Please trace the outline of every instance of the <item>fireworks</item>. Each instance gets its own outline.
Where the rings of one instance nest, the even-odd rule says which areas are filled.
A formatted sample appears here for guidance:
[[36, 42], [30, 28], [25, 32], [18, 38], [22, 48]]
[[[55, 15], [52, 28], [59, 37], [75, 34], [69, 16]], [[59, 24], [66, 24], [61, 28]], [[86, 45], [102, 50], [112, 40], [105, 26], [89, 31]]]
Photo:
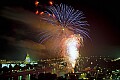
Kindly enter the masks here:
[[[88, 37], [89, 37], [88, 35], [88, 31], [87, 27], [88, 25], [87, 21], [83, 21], [84, 17], [85, 19], [83, 12], [78, 10], [74, 10], [74, 8], [70, 6], [68, 6], [64, 4], [60, 4], [60, 5], [57, 4], [55, 5], [50, 6], [47, 8], [48, 10], [44, 12], [44, 13], [49, 16], [45, 17], [42, 17], [43, 20], [48, 22], [55, 26], [56, 27], [58, 28], [56, 29], [51, 31], [50, 33], [46, 32], [41, 33], [42, 35], [42, 37], [40, 39], [41, 42], [43, 42], [47, 39], [51, 38], [51, 37], [55, 39], [55, 40], [60, 42], [62, 44], [61, 49], [62, 47], [62, 52], [65, 58], [66, 58], [66, 62], [71, 65], [68, 65], [69, 67], [71, 66], [73, 70], [73, 67], [74, 69], [76, 63], [76, 59], [78, 59], [79, 55], [79, 47], [83, 45], [83, 38]], [[71, 31], [71, 33], [68, 32]]]
[[[68, 6], [64, 4], [59, 4], [61, 5], [56, 4], [56, 5], [49, 6], [47, 9], [47, 11], [43, 12], [49, 16], [45, 17], [47, 16], [42, 17], [43, 20], [48, 22], [55, 26], [58, 26], [59, 28], [60, 29], [56, 29], [58, 35], [59, 34], [62, 32], [62, 33], [66, 33], [65, 30], [66, 29], [67, 29], [71, 31], [75, 33], [73, 34], [79, 34], [84, 38], [89, 37], [88, 34], [88, 29], [86, 28], [88, 25], [87, 21], [85, 21], [81, 20], [85, 18], [83, 12], [78, 10], [74, 10], [74, 8], [70, 6]], [[53, 35], [52, 34], [51, 37], [55, 37]], [[44, 40], [42, 41], [41, 39], [41, 42], [46, 41]], [[49, 38], [46, 39], [49, 39], [50, 38], [50, 36], [48, 36]], [[68, 37], [68, 35], [66, 34], [67, 36], [65, 37]]]
[[74, 68], [76, 63], [76, 60], [79, 56], [79, 47], [83, 44], [79, 43], [82, 42], [82, 38], [80, 35], [79, 37], [75, 35], [71, 35], [69, 39], [68, 37], [65, 41], [65, 45], [66, 49], [65, 47], [66, 50], [65, 50], [67, 54], [68, 59], [67, 57], [68, 61], [69, 62], [70, 62], [72, 67]]
[[[81, 20], [85, 18], [83, 12], [78, 10], [74, 10], [74, 8], [70, 6], [68, 6], [64, 4], [59, 4], [61, 5], [56, 4], [56, 5], [48, 7], [47, 9], [49, 10], [44, 12], [49, 15], [51, 18], [43, 18], [44, 20], [54, 25], [62, 27], [63, 29], [66, 28], [67, 28], [72, 31], [76, 34], [77, 32], [77, 34], [81, 34], [82, 36], [87, 37], [85, 36], [90, 37], [88, 35], [88, 31], [87, 33], [88, 29], [85, 27], [88, 26], [87, 21], [85, 21]], [[54, 19], [51, 19], [52, 18]]]

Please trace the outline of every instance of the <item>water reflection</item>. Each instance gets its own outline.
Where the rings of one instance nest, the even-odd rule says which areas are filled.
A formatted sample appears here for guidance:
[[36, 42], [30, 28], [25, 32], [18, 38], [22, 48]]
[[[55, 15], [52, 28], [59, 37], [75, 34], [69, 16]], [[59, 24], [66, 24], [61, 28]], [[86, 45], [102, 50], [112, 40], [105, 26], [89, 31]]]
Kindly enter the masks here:
[[[20, 76], [14, 75], [14, 77], [10, 77], [4, 76], [5, 77], [0, 77], [0, 80], [33, 80], [38, 79], [38, 77], [39, 73], [35, 73], [31, 74], [23, 75]], [[43, 74], [44, 74], [44, 73], [43, 72]]]
[[22, 76], [15, 76], [10, 78], [6, 78], [0, 79], [1, 80], [30, 80], [30, 74]]
[[19, 76], [18, 75], [18, 80], [30, 80], [30, 74], [27, 75]]

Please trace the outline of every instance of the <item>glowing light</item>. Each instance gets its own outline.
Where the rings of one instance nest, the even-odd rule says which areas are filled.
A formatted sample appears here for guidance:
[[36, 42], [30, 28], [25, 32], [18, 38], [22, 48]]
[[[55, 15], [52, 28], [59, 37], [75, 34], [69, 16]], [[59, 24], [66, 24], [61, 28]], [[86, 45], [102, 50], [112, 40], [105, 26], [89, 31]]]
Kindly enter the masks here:
[[81, 44], [80, 45], [80, 40], [82, 40], [78, 38], [82, 38], [75, 35], [71, 35], [70, 38], [66, 39], [65, 42], [66, 48], [66, 52], [67, 54], [66, 55], [70, 64], [71, 64], [72, 68], [74, 68], [76, 63], [76, 61], [79, 56], [79, 48]]
[[34, 13], [38, 14], [39, 13], [38, 10]]
[[26, 59], [25, 60], [26, 65], [27, 64], [31, 62], [29, 54], [27, 53]]
[[55, 17], [54, 13], [53, 15], [52, 13], [53, 17], [54, 19]]
[[40, 12], [40, 15], [44, 14], [44, 12]]
[[115, 61], [120, 60], [120, 56], [119, 58], [118, 58], [111, 61]]
[[48, 4], [53, 5], [53, 2], [51, 1], [48, 2], [50, 3]]
[[47, 15], [50, 16], [50, 14]]
[[38, 1], [35, 1], [35, 6], [37, 7], [39, 3]]

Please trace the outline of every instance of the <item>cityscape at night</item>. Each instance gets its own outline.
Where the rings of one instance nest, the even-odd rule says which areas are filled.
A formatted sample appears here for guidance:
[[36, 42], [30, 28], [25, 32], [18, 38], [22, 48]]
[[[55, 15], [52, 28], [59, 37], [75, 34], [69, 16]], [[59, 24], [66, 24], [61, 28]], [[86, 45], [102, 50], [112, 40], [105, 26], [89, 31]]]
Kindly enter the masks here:
[[98, 1], [92, 0], [93, 1], [83, 0], [11, 0], [13, 1], [5, 0], [0, 0], [0, 28], [1, 26], [0, 33], [0, 80], [120, 80], [120, 44], [119, 17], [120, 19], [119, 10], [119, 5], [117, 1], [106, 1], [102, 0]]

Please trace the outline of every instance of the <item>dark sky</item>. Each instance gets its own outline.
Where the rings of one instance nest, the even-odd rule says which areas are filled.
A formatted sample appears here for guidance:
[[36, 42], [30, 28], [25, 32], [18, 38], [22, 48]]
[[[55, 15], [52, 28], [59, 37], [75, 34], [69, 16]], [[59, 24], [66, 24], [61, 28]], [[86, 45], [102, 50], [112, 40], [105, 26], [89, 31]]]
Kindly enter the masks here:
[[[34, 4], [34, 0], [12, 0], [10, 3], [10, 0], [1, 0], [0, 5], [0, 15], [1, 13], [0, 19], [0, 23], [1, 27], [0, 32], [0, 58], [3, 59], [17, 59], [22, 60], [24, 59], [27, 52], [30, 54], [33, 59], [36, 58], [43, 58], [43, 57], [47, 58], [47, 57], [52, 55], [52, 57], [56, 56], [52, 54], [53, 53], [46, 50], [46, 46], [41, 44], [37, 42], [34, 32], [40, 31], [37, 29], [39, 28], [34, 26], [39, 23], [39, 20], [37, 16], [33, 14], [36, 10], [36, 8]], [[86, 56], [97, 55], [102, 55], [114, 57], [120, 57], [120, 32], [119, 28], [120, 24], [119, 23], [120, 16], [119, 9], [120, 6], [119, 6], [118, 2], [113, 1], [97, 0], [58, 0], [53, 0], [54, 4], [64, 3], [70, 5], [76, 9], [83, 11], [86, 17], [86, 19], [90, 25], [88, 28], [90, 29], [89, 35], [90, 35], [92, 41], [88, 40], [85, 40], [85, 46], [84, 46], [82, 55]], [[50, 0], [40, 0], [40, 5], [47, 6], [49, 1]]]

